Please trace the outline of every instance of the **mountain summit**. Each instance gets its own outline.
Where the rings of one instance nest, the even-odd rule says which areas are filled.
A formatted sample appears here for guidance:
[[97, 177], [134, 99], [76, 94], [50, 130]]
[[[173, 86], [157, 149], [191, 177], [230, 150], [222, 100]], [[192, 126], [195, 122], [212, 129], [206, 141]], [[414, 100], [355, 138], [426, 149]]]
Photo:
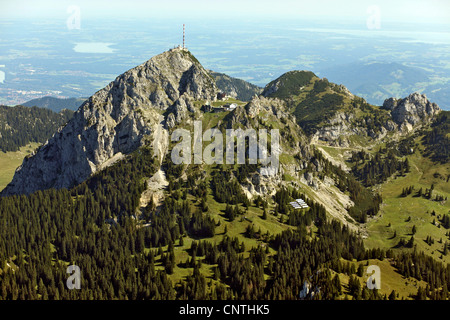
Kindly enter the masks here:
[[416, 92], [411, 94], [407, 97], [403, 99], [389, 98], [384, 101], [383, 107], [391, 111], [392, 118], [396, 123], [400, 124], [406, 123], [412, 126], [424, 121], [429, 121], [441, 111], [437, 104], [430, 102], [427, 98], [425, 94], [420, 94]]
[[154, 149], [164, 153], [166, 139], [162, 139], [166, 133], [160, 116], [164, 113], [178, 122], [189, 110], [193, 111], [193, 100], [215, 100], [218, 90], [213, 78], [189, 51], [177, 48], [165, 52], [154, 57], [142, 64], [125, 72], [104, 88], [97, 92], [81, 105], [67, 125], [60, 129], [36, 152], [24, 160], [23, 164], [18, 168], [12, 181], [3, 191], [1, 195], [26, 194], [39, 190], [51, 188], [68, 188], [80, 183], [91, 175], [143, 145], [153, 142]]
[[[97, 92], [82, 104], [67, 125], [60, 129], [18, 168], [11, 183], [2, 191], [1, 195], [24, 194], [51, 188], [69, 188], [79, 184], [95, 173], [109, 166], [144, 145], [151, 145], [155, 155], [161, 163], [169, 148], [169, 131], [179, 125], [183, 126], [193, 119], [202, 119], [207, 124], [231, 128], [237, 125], [247, 128], [272, 127], [283, 128], [282, 141], [285, 159], [288, 155], [306, 162], [314, 156], [308, 145], [319, 142], [341, 147], [374, 145], [384, 139], [389, 140], [398, 132], [406, 132], [434, 119], [440, 110], [437, 105], [431, 103], [423, 95], [413, 94], [403, 100], [387, 99], [382, 109], [371, 105], [351, 93], [343, 86], [332, 83], [325, 78], [320, 78], [310, 71], [290, 71], [269, 83], [258, 97], [253, 98], [244, 108], [239, 107], [230, 114], [201, 114], [199, 106], [206, 101], [215, 101], [220, 91], [212, 74], [206, 70], [187, 49], [176, 48], [158, 55], [119, 76], [107, 86]], [[294, 175], [305, 168], [293, 169], [290, 165], [282, 164], [284, 174], [289, 171]], [[311, 186], [313, 182], [308, 176], [305, 181]], [[263, 190], [259, 182], [255, 190]], [[268, 184], [274, 186], [276, 181], [272, 179]], [[293, 136], [287, 136], [290, 129]]]

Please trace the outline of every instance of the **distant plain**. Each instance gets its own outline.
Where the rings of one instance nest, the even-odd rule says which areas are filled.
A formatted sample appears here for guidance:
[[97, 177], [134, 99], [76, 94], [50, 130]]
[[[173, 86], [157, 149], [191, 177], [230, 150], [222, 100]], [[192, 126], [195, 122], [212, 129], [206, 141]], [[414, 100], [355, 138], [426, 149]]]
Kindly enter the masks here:
[[315, 25], [314, 21], [296, 20], [269, 20], [264, 22], [248, 19], [187, 19], [183, 21], [171, 19], [134, 19], [94, 20], [82, 19], [80, 29], [68, 29], [65, 20], [1, 20], [0, 25], [0, 65], [5, 78], [0, 85], [0, 104], [14, 105], [45, 95], [64, 97], [88, 97], [106, 85], [118, 75], [160, 53], [182, 43], [182, 24], [186, 23], [186, 45], [206, 68], [248, 81], [262, 87], [285, 72], [292, 70], [309, 70], [336, 83], [343, 84], [353, 93], [362, 96], [371, 103], [379, 105], [388, 97], [403, 97], [414, 91], [425, 93], [429, 99], [444, 109], [450, 109], [450, 32], [445, 31], [425, 30], [413, 25], [382, 25], [381, 29], [370, 30], [364, 23]]

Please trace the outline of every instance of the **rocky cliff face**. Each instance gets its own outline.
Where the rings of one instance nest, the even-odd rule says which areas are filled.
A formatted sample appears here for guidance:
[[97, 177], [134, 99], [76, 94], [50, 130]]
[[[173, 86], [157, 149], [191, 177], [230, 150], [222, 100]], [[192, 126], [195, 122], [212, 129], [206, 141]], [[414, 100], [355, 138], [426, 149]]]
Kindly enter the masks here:
[[422, 122], [428, 122], [442, 110], [435, 103], [431, 103], [427, 98], [425, 94], [413, 93], [403, 99], [390, 98], [385, 100], [383, 106], [386, 109], [390, 110], [392, 118], [399, 126], [405, 125], [409, 127], [416, 125]]
[[214, 100], [218, 91], [214, 80], [209, 74], [189, 52], [181, 49], [174, 49], [156, 56], [119, 76], [107, 86], [90, 97], [77, 111], [65, 127], [61, 128], [36, 152], [25, 160], [17, 170], [12, 182], [3, 190], [2, 195], [21, 194], [28, 194], [38, 190], [53, 188], [71, 187], [83, 181], [94, 173], [130, 152], [147, 143], [153, 143], [154, 150], [161, 155], [167, 151], [167, 123], [169, 118], [176, 122], [182, 121], [193, 109], [192, 100]]
[[352, 128], [351, 122], [354, 118], [353, 114], [341, 112], [337, 112], [334, 117], [329, 120], [327, 125], [320, 128], [316, 131], [312, 137], [312, 142], [324, 141], [332, 146], [347, 147], [349, 146], [348, 137], [352, 135], [357, 134], [360, 128]]
[[260, 94], [263, 89], [246, 81], [229, 76], [225, 74], [212, 71], [208, 70], [209, 72], [214, 78], [219, 89], [223, 92], [232, 97], [242, 101], [249, 101], [256, 95]]
[[[151, 145], [160, 162], [168, 152], [169, 131], [177, 127], [189, 128], [191, 120], [203, 118], [196, 101], [205, 100], [213, 101], [217, 95], [218, 89], [213, 78], [188, 51], [176, 49], [161, 54], [119, 76], [112, 82], [83, 103], [66, 126], [60, 129], [36, 152], [25, 160], [1, 195], [26, 194], [50, 188], [69, 188], [82, 182], [94, 173], [100, 171], [143, 145]], [[248, 175], [241, 185], [245, 193], [249, 196], [274, 194], [281, 185], [310, 189], [315, 191], [309, 196], [326, 207], [330, 214], [345, 223], [350, 220], [346, 209], [352, 202], [334, 186], [335, 182], [330, 178], [319, 177], [318, 172], [323, 170], [321, 162], [312, 160], [313, 153], [308, 138], [298, 124], [287, 102], [282, 98], [260, 96], [254, 98], [245, 106], [240, 106], [223, 116], [216, 125], [221, 129], [232, 128], [279, 129], [281, 151], [279, 174], [265, 176], [260, 174], [260, 168]], [[151, 197], [157, 205], [164, 195], [162, 189], [166, 184], [163, 171], [159, 171], [148, 182], [148, 188], [141, 196], [141, 206], [146, 206]], [[299, 81], [288, 90], [281, 90], [280, 96], [288, 96], [292, 90], [297, 91], [312, 77], [312, 73], [301, 72]], [[339, 121], [349, 120], [343, 115], [341, 120], [332, 123], [339, 126]], [[296, 76], [295, 71], [287, 76]]]
[[[204, 100], [214, 101], [219, 91], [213, 78], [188, 51], [176, 49], [163, 53], [124, 73], [81, 105], [67, 125], [59, 130], [36, 152], [25, 160], [16, 172], [12, 182], [3, 191], [1, 195], [26, 194], [50, 188], [69, 188], [86, 180], [90, 175], [103, 169], [143, 145], [151, 145], [160, 162], [168, 152], [169, 132], [172, 128], [189, 126], [193, 119], [201, 120], [203, 117], [195, 101]], [[261, 95], [252, 99], [246, 106], [241, 106], [221, 117], [216, 126], [222, 129], [229, 128], [280, 129], [281, 154], [278, 174], [267, 176], [261, 175], [259, 169], [249, 174], [240, 185], [248, 196], [263, 195], [273, 195], [281, 185], [312, 191], [308, 196], [325, 206], [331, 215], [346, 224], [351, 220], [347, 208], [353, 205], [349, 197], [338, 189], [334, 178], [322, 175], [323, 163], [313, 157], [312, 140], [322, 140], [332, 145], [343, 146], [349, 145], [350, 137], [360, 136], [378, 139], [389, 131], [394, 131], [407, 125], [413, 126], [430, 119], [441, 110], [421, 95], [414, 94], [402, 100], [390, 99], [385, 102], [384, 110], [369, 106], [364, 111], [369, 117], [358, 115], [364, 109], [352, 103], [323, 119], [326, 108], [318, 114], [319, 120], [323, 121], [316, 132], [307, 136], [298, 123], [292, 107], [292, 95], [297, 96], [315, 75], [309, 72], [290, 72], [269, 84]], [[166, 184], [163, 171], [148, 180], [148, 189], [141, 195], [141, 205], [145, 206], [152, 196], [156, 204], [164, 195], [162, 189]], [[346, 101], [358, 100], [342, 86], [332, 85], [330, 90], [345, 96]], [[324, 84], [322, 79], [317, 88]]]
[[416, 93], [414, 93], [403, 99], [398, 99], [392, 98], [386, 99], [383, 105], [383, 109], [389, 110], [391, 114], [387, 114], [387, 118], [375, 128], [368, 123], [369, 119], [357, 119], [353, 113], [337, 111], [333, 117], [327, 120], [312, 136], [312, 142], [323, 141], [331, 146], [346, 147], [350, 147], [349, 138], [353, 135], [363, 137], [374, 141], [378, 141], [386, 137], [389, 132], [393, 132], [401, 135], [408, 132], [421, 125], [429, 123], [441, 110], [436, 104], [429, 101], [426, 96]]

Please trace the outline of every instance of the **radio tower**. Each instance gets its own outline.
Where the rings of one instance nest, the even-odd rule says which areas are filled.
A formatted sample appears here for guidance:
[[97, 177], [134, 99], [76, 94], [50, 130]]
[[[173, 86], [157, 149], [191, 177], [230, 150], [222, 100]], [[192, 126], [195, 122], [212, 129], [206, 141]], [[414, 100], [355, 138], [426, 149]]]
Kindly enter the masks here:
[[185, 24], [183, 24], [183, 49], [185, 49]]

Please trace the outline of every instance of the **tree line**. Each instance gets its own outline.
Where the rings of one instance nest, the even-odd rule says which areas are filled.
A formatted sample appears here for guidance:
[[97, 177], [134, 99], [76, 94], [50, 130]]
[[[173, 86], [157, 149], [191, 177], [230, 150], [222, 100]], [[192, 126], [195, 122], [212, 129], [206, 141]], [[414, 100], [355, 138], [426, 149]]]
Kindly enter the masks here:
[[384, 150], [382, 149], [373, 156], [368, 155], [364, 150], [353, 152], [350, 160], [354, 165], [352, 168], [353, 175], [366, 186], [368, 187], [385, 182], [390, 177], [397, 172], [402, 176], [410, 172], [410, 166], [408, 158], [403, 159], [405, 160], [398, 159], [394, 152], [391, 150]]

